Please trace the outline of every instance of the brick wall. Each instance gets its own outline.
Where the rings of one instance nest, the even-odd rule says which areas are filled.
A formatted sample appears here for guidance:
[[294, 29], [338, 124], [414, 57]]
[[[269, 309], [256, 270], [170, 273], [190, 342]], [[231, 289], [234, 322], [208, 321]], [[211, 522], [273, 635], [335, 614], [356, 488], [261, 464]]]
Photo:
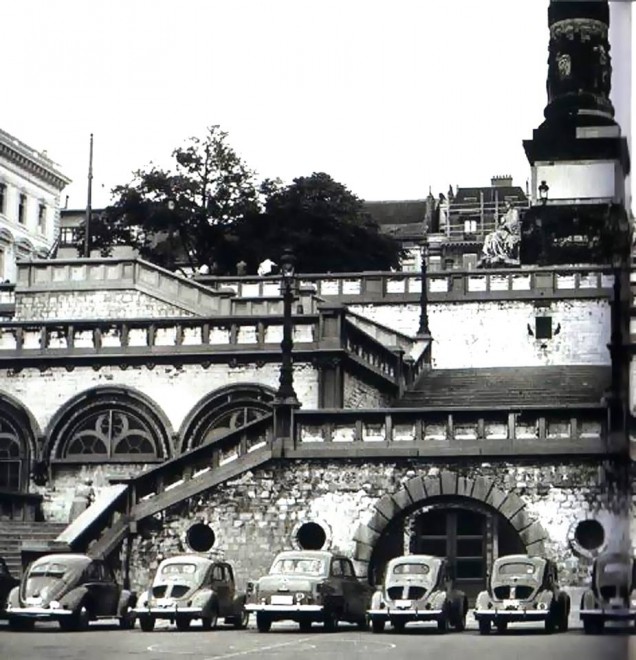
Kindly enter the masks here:
[[[434, 368], [453, 368], [589, 364], [610, 365], [610, 356], [607, 348], [611, 332], [609, 302], [602, 300], [563, 300], [559, 301], [516, 301], [512, 302], [492, 301], [465, 303], [438, 303], [429, 305], [429, 325], [433, 337], [432, 364]], [[353, 311], [396, 330], [412, 335], [416, 333], [419, 320], [419, 305], [354, 305]], [[547, 340], [539, 340], [528, 331], [535, 332], [535, 320], [536, 316], [551, 316], [553, 337]]]
[[[125, 370], [118, 366], [106, 365], [97, 370], [83, 366], [70, 371], [63, 367], [48, 368], [43, 371], [33, 368], [27, 368], [17, 372], [10, 370], [0, 370], [0, 393], [6, 393], [19, 400], [34, 416], [41, 431], [45, 433], [54, 414], [75, 396], [94, 387], [115, 385], [132, 388], [144, 394], [152, 400], [157, 409], [165, 412], [174, 432], [178, 432], [186, 416], [202, 398], [218, 389], [229, 385], [243, 383], [257, 383], [277, 389], [279, 382], [279, 365], [275, 363], [266, 363], [259, 366], [252, 363], [232, 367], [225, 364], [211, 364], [206, 368], [199, 364], [187, 364], [179, 366], [157, 364], [151, 368], [145, 365], [128, 366]], [[318, 377], [316, 369], [310, 363], [294, 363], [294, 386], [299, 400], [304, 408], [314, 409], [318, 407]]]
[[613, 496], [604, 485], [604, 476], [596, 463], [577, 461], [557, 466], [535, 462], [432, 464], [414, 459], [366, 462], [356, 460], [275, 462], [192, 499], [165, 512], [164, 529], [155, 539], [147, 540], [137, 537], [133, 543], [132, 580], [137, 588], [143, 587], [160, 559], [175, 553], [188, 551], [185, 540], [187, 529], [196, 521], [211, 525], [217, 537], [213, 552], [234, 564], [240, 586], [266, 572], [276, 552], [292, 547], [295, 530], [303, 522], [314, 521], [323, 525], [327, 532], [331, 548], [352, 556], [354, 549], [353, 537], [360, 523], [365, 523], [371, 518], [376, 502], [386, 494], [395, 494], [407, 480], [415, 476], [436, 476], [445, 468], [472, 478], [482, 475], [492, 479], [499, 489], [517, 494], [525, 503], [530, 517], [540, 522], [548, 536], [545, 542], [546, 553], [559, 562], [566, 582], [574, 583], [582, 574], [568, 541], [568, 533], [578, 521], [591, 517], [599, 519], [610, 537], [610, 546], [620, 543], [622, 535], [628, 533], [626, 502]]
[[115, 291], [109, 290], [22, 293], [16, 296], [15, 320], [83, 319], [112, 319], [193, 316], [192, 313], [138, 291], [132, 289]]

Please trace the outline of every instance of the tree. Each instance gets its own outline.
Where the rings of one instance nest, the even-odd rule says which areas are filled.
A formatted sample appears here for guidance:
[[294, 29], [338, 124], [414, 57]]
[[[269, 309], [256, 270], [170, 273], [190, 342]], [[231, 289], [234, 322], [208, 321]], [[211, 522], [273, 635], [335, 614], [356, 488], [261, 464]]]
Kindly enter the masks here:
[[[257, 185], [254, 172], [249, 169], [227, 142], [227, 133], [213, 124], [202, 139], [193, 136], [184, 146], [173, 150], [174, 165], [172, 171], [151, 166], [147, 169], [135, 171], [133, 182], [113, 189], [114, 202], [101, 217], [91, 221], [90, 234], [91, 247], [108, 256], [115, 245], [129, 245], [135, 248], [141, 257], [172, 270], [182, 267], [194, 269], [204, 265], [218, 272], [230, 272], [237, 261], [235, 235], [230, 230], [234, 223], [260, 211], [262, 200], [276, 186], [270, 180]], [[78, 247], [83, 243], [83, 231], [78, 234]]]
[[266, 201], [264, 212], [257, 214], [248, 214], [235, 226], [242, 259], [248, 264], [248, 270], [254, 273], [258, 263], [267, 257], [277, 262], [284, 248], [290, 246], [297, 258], [297, 272], [344, 272], [398, 268], [402, 254], [400, 244], [391, 237], [380, 233], [378, 226], [364, 209], [363, 201], [325, 173], [315, 173], [310, 176], [296, 178], [291, 185], [271, 192]]

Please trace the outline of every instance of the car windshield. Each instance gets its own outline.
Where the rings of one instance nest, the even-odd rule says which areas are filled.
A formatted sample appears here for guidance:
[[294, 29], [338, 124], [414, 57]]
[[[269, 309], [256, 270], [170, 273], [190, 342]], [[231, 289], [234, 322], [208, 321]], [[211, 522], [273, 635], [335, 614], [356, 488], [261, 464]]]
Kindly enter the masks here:
[[24, 588], [25, 596], [28, 598], [33, 597], [46, 598], [50, 592], [60, 581], [71, 568], [67, 565], [57, 562], [47, 562], [34, 565], [28, 573]]
[[192, 575], [196, 573], [196, 565], [191, 563], [171, 563], [164, 565], [161, 569], [161, 574], [165, 576], [166, 575]]
[[501, 575], [530, 576], [535, 574], [536, 568], [534, 564], [527, 562], [509, 562], [500, 564], [497, 572]]
[[321, 575], [324, 571], [324, 561], [320, 559], [300, 558], [286, 558], [276, 560], [270, 571], [271, 574], [294, 574]]
[[417, 563], [402, 563], [394, 566], [393, 571], [393, 575], [420, 575], [418, 576], [428, 575], [430, 572], [430, 568], [427, 564]]
[[46, 577], [60, 578], [68, 571], [68, 566], [58, 562], [47, 562], [34, 565], [29, 572], [29, 577], [37, 577], [35, 576]]

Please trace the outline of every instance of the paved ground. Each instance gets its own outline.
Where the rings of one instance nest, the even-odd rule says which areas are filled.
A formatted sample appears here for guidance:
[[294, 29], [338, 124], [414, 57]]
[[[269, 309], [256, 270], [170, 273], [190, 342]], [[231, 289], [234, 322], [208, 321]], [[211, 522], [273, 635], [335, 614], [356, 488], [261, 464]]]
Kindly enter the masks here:
[[252, 622], [246, 632], [223, 628], [203, 633], [194, 622], [190, 632], [179, 632], [172, 628], [160, 627], [152, 633], [144, 633], [137, 628], [131, 631], [120, 631], [116, 625], [96, 622], [86, 633], [62, 633], [55, 624], [38, 624], [34, 632], [13, 634], [0, 623], [0, 659], [5, 660], [98, 660], [130, 658], [136, 660], [230, 660], [326, 660], [332, 658], [351, 660], [382, 660], [386, 658], [450, 660], [607, 660], [636, 660], [636, 637], [614, 629], [601, 636], [586, 636], [578, 626], [567, 633], [547, 636], [538, 628], [529, 624], [516, 624], [504, 635], [480, 636], [472, 623], [464, 633], [437, 634], [434, 628], [426, 624], [410, 625], [403, 634], [360, 632], [356, 628], [342, 625], [338, 633], [324, 634], [317, 624], [311, 633], [300, 633], [297, 626], [290, 623], [276, 623], [268, 634], [259, 633]]

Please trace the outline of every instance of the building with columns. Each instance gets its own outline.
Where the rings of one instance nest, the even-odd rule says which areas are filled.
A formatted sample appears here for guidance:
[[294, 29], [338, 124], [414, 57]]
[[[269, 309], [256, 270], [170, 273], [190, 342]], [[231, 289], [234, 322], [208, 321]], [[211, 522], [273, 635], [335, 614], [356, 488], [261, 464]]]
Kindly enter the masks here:
[[[376, 583], [390, 558], [412, 551], [447, 556], [470, 599], [483, 587], [492, 561], [499, 555], [520, 552], [554, 558], [568, 587], [584, 584], [593, 558], [605, 549], [631, 549], [633, 467], [628, 458], [627, 327], [626, 269], [619, 249], [625, 239], [618, 188], [629, 164], [607, 102], [607, 2], [552, 2], [549, 12], [551, 61], [546, 121], [525, 147], [535, 172], [531, 200], [520, 225], [521, 265], [479, 270], [302, 275], [283, 269], [288, 276], [183, 278], [135, 259], [40, 260], [22, 263], [18, 272], [14, 321], [0, 323], [0, 508], [3, 543], [14, 570], [36, 552], [74, 550], [108, 558], [129, 584], [141, 589], [161, 557], [188, 550], [225, 557], [233, 563], [241, 586], [265, 571], [278, 551], [292, 547], [333, 549], [353, 557], [359, 577]], [[600, 174], [615, 177], [588, 196], [577, 165], [594, 159], [597, 148]], [[76, 504], [90, 479], [95, 501], [74, 519]], [[593, 239], [586, 252], [579, 243], [581, 226]], [[570, 67], [551, 63], [568, 54]], [[566, 85], [553, 77], [576, 77]]]

